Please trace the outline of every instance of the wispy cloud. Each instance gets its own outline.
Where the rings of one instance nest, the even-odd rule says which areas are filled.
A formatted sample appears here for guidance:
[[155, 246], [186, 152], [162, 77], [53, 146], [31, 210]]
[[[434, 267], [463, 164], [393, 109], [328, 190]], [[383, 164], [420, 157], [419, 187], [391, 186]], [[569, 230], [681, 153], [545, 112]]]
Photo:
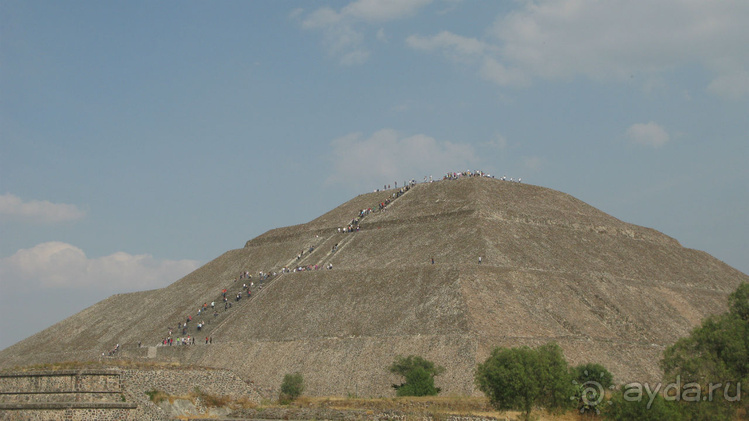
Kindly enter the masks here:
[[173, 282], [198, 268], [199, 262], [192, 260], [160, 260], [146, 254], [136, 255], [120, 252], [98, 258], [89, 258], [82, 249], [66, 243], [53, 241], [39, 244], [31, 248], [19, 250], [11, 256], [0, 260], [0, 277], [3, 288], [17, 288], [22, 285], [26, 288], [96, 288], [114, 291], [130, 291], [163, 287]]
[[47, 201], [32, 200], [28, 201], [24, 201], [19, 197], [9, 193], [0, 196], [0, 219], [5, 219], [22, 220], [39, 223], [56, 223], [76, 220], [84, 217], [87, 213], [80, 209], [75, 205], [69, 204], [54, 203]]
[[721, 74], [710, 83], [707, 90], [714, 95], [733, 100], [739, 100], [748, 96], [749, 96], [749, 71], [743, 70], [730, 70]]
[[508, 142], [507, 138], [500, 134], [495, 134], [493, 138], [488, 141], [483, 143], [483, 147], [484, 146], [497, 150], [503, 150], [507, 148]]
[[[725, 98], [740, 99], [749, 95], [749, 51], [746, 47], [749, 43], [749, 1], [731, 0], [716, 3], [697, 0], [668, 0], [645, 2], [618, 0], [602, 2], [591, 0], [542, 0], [522, 3], [519, 10], [498, 17], [488, 30], [485, 39], [474, 39], [444, 32], [429, 37], [414, 35], [407, 44], [413, 48], [428, 51], [440, 51], [455, 60], [455, 52], [470, 52], [474, 56], [481, 56], [479, 72], [482, 77], [501, 86], [526, 86], [533, 78], [564, 79], [581, 75], [598, 80], [627, 80], [636, 75], [644, 83], [676, 68], [698, 64], [714, 75], [706, 90]], [[459, 46], [474, 46], [469, 51]]]
[[521, 69], [507, 66], [497, 60], [500, 50], [498, 46], [475, 38], [465, 37], [447, 31], [443, 31], [435, 35], [431, 36], [410, 35], [406, 40], [406, 45], [414, 49], [429, 52], [439, 52], [453, 62], [477, 67], [478, 73], [481, 77], [500, 86], [527, 86], [530, 82], [530, 78]]
[[523, 165], [527, 170], [534, 171], [538, 171], [544, 166], [545, 162], [543, 158], [536, 156], [529, 156], [523, 158]]
[[507, 67], [495, 59], [487, 56], [483, 60], [479, 73], [485, 80], [492, 82], [499, 86], [506, 87], [523, 87], [530, 84], [530, 76], [519, 68], [515, 67]]
[[369, 22], [385, 22], [399, 19], [413, 15], [422, 7], [430, 3], [433, 0], [358, 0], [351, 3], [342, 9], [341, 15], [359, 19]]
[[627, 137], [634, 143], [657, 148], [664, 146], [670, 140], [670, 136], [665, 129], [653, 122], [643, 123], [635, 124], [629, 127], [626, 132]]
[[380, 28], [377, 32], [376, 35], [376, 39], [379, 41], [384, 42], [388, 42], [388, 38], [386, 34], [385, 33], [384, 28]]
[[[365, 27], [375, 24], [380, 24], [412, 16], [421, 8], [431, 2], [431, 0], [359, 0], [351, 3], [337, 11], [329, 7], [323, 7], [308, 13], [301, 9], [296, 9], [291, 12], [290, 17], [298, 21], [303, 29], [321, 31], [323, 35], [323, 43], [329, 55], [338, 59], [342, 65], [358, 65], [366, 62], [371, 54], [365, 43]], [[373, 37], [381, 41], [385, 40], [383, 28], [378, 28]]]
[[334, 172], [329, 178], [328, 182], [352, 184], [369, 188], [377, 187], [385, 183], [392, 183], [426, 175], [440, 176], [444, 172], [461, 170], [475, 166], [479, 159], [472, 145], [445, 141], [439, 141], [429, 136], [421, 134], [410, 136], [405, 136], [391, 129], [383, 129], [366, 138], [361, 133], [353, 133], [334, 140], [331, 143]]
[[497, 48], [478, 39], [461, 36], [447, 31], [443, 31], [433, 36], [427, 36], [411, 35], [406, 39], [406, 43], [409, 47], [420, 50], [429, 51], [441, 51], [449, 58], [456, 60], [460, 60], [473, 57], [480, 57], [488, 51]]

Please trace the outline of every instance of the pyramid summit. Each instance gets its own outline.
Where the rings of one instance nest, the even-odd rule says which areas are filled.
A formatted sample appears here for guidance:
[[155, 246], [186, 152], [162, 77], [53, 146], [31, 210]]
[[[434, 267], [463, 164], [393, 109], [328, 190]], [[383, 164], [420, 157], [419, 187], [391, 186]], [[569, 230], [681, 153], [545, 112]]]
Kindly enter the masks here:
[[[658, 362], [664, 348], [690, 332], [704, 317], [725, 311], [727, 296], [749, 277], [703, 252], [682, 247], [676, 240], [657, 231], [621, 221], [569, 195], [548, 188], [481, 177], [462, 177], [360, 195], [307, 223], [271, 230], [247, 242], [243, 248], [230, 250], [166, 288], [112, 296], [0, 352], [0, 369], [57, 361], [113, 359], [179, 363], [228, 370], [263, 389], [277, 389], [285, 373], [300, 371], [304, 377], [309, 395], [392, 396], [391, 384], [397, 380], [387, 369], [397, 355], [418, 354], [447, 369], [436, 381], [445, 394], [469, 395], [478, 393], [473, 384], [473, 369], [497, 346], [539, 345], [555, 340], [571, 363], [598, 362], [607, 367], [620, 382], [659, 380]], [[190, 335], [196, 345], [178, 345], [176, 340]]]

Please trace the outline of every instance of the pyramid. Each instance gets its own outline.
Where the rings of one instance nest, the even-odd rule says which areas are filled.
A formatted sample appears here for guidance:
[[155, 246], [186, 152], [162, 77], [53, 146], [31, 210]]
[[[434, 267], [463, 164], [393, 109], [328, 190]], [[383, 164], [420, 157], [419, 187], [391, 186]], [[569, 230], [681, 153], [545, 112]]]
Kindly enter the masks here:
[[[306, 224], [273, 229], [247, 242], [243, 248], [231, 250], [163, 289], [114, 295], [0, 352], [0, 369], [55, 361], [113, 359], [165, 362], [226, 369], [266, 391], [277, 391], [284, 374], [300, 371], [304, 376], [307, 395], [393, 396], [392, 384], [401, 380], [386, 370], [397, 355], [420, 355], [446, 368], [435, 384], [447, 395], [477, 395], [472, 371], [497, 346], [539, 345], [553, 341], [561, 346], [569, 363], [598, 362], [609, 368], [618, 382], [660, 380], [659, 360], [664, 349], [698, 325], [704, 317], [727, 310], [727, 296], [749, 277], [703, 252], [682, 247], [678, 241], [654, 230], [621, 221], [567, 194], [537, 186], [478, 176], [414, 185], [407, 190], [386, 190], [360, 195]], [[197, 337], [195, 346], [162, 346], [170, 327], [180, 337], [178, 326], [190, 314], [189, 334]], [[216, 301], [218, 316], [211, 310], [198, 317], [198, 307]], [[227, 289], [231, 308], [225, 310], [221, 290]], [[355, 217], [360, 219], [351, 232], [341, 232]], [[114, 356], [101, 355], [119, 343], [121, 347]], [[253, 282], [249, 298], [241, 284]], [[199, 333], [194, 326], [203, 319], [207, 323]], [[246, 272], [253, 275], [252, 280], [237, 278]], [[213, 344], [204, 345], [204, 336], [211, 336]]]

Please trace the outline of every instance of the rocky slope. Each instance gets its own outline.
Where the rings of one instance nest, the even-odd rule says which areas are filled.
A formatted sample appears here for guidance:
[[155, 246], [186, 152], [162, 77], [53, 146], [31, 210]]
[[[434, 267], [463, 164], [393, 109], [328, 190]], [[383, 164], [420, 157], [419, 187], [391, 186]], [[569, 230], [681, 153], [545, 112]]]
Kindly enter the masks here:
[[[277, 388], [286, 372], [302, 371], [311, 394], [328, 395], [388, 396], [393, 393], [389, 386], [398, 380], [386, 369], [396, 355], [419, 354], [447, 368], [437, 383], [448, 394], [475, 395], [472, 370], [496, 346], [538, 345], [550, 341], [558, 341], [571, 363], [598, 362], [608, 366], [619, 381], [659, 379], [657, 363], [663, 349], [697, 325], [704, 316], [725, 311], [727, 295], [749, 277], [703, 252], [684, 248], [674, 239], [656, 231], [620, 221], [564, 193], [532, 185], [475, 177], [417, 185], [394, 199], [395, 190], [361, 195], [306, 224], [275, 229], [247, 242], [244, 248], [229, 251], [165, 289], [113, 296], [25, 340], [0, 352], [0, 367], [70, 359], [95, 359], [117, 343], [123, 344], [119, 358], [153, 359], [228, 369], [266, 389]], [[246, 280], [234, 280], [245, 271], [253, 274], [278, 272], [260, 289], [255, 285], [252, 298], [234, 301], [230, 310], [196, 316], [196, 310], [204, 303], [219, 299], [224, 288], [235, 294]], [[199, 333], [191, 322], [189, 334], [198, 335], [197, 345], [149, 350], [135, 348], [136, 343], [155, 346], [188, 315], [208, 323]], [[376, 210], [359, 221], [359, 232], [339, 233], [363, 208]], [[316, 266], [321, 269], [281, 273], [281, 267]], [[213, 337], [213, 345], [202, 344], [205, 334]], [[378, 204], [392, 199], [384, 211], [378, 211]]]

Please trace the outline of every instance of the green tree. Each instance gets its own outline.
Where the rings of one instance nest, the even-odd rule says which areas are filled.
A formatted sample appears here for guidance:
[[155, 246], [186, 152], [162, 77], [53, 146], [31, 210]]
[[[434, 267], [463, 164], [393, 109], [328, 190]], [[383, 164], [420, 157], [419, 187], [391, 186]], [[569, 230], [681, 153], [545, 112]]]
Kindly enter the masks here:
[[602, 405], [602, 415], [606, 420], [617, 421], [629, 421], [633, 420], [644, 421], [680, 421], [682, 417], [675, 403], [667, 401], [660, 395], [655, 395], [651, 401], [649, 397], [645, 397], [640, 399], [627, 399], [623, 393], [616, 393], [611, 400], [609, 405]]
[[279, 398], [279, 401], [283, 403], [287, 403], [296, 399], [303, 393], [305, 387], [302, 373], [296, 372], [292, 374], [286, 374], [283, 379], [281, 386], [281, 390]]
[[604, 401], [606, 390], [612, 387], [613, 383], [613, 376], [606, 368], [599, 364], [593, 363], [586, 363], [574, 367], [571, 371], [577, 391], [575, 395], [578, 409], [580, 413], [591, 412], [600, 413], [599, 405]]
[[664, 371], [666, 382], [699, 385], [704, 398], [693, 402], [680, 399], [680, 395], [666, 396], [667, 399], [682, 400], [680, 409], [687, 420], [731, 420], [741, 404], [729, 390], [735, 390], [738, 383], [749, 384], [749, 284], [745, 283], [738, 287], [736, 291], [729, 296], [729, 312], [709, 317], [687, 337], [681, 339], [665, 350], [661, 365]]
[[576, 381], [581, 385], [590, 382], [595, 382], [605, 389], [610, 388], [613, 384], [613, 376], [605, 367], [600, 364], [594, 363], [586, 363], [574, 367], [573, 372]]
[[430, 396], [437, 395], [441, 389], [434, 386], [434, 377], [444, 373], [444, 368], [440, 366], [435, 366], [434, 363], [419, 356], [410, 355], [407, 357], [397, 356], [393, 364], [389, 367], [389, 371], [395, 374], [401, 375], [405, 378], [405, 382], [399, 385], [393, 384], [392, 386], [396, 391], [397, 396]]
[[569, 367], [559, 346], [554, 343], [550, 343], [533, 350], [526, 346], [518, 348], [495, 348], [489, 358], [477, 367], [475, 380], [478, 387], [489, 398], [492, 405], [499, 410], [513, 409], [522, 411], [526, 419], [530, 419], [530, 413], [535, 406], [541, 406], [550, 411], [571, 407], [571, 397], [575, 396], [575, 389]]
[[738, 287], [736, 291], [729, 296], [729, 312], [740, 319], [749, 322], [749, 283], [743, 283]]

